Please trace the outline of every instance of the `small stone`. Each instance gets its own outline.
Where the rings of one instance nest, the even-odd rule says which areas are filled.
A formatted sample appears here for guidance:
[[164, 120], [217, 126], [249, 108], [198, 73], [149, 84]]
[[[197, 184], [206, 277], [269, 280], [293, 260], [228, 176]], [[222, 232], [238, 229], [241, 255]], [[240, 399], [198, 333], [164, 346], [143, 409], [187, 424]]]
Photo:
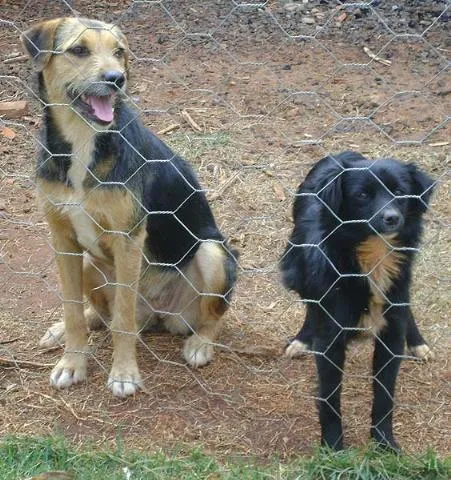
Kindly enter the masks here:
[[304, 24], [311, 25], [315, 24], [315, 19], [311, 17], [307, 17], [307, 16], [302, 18], [302, 21]]
[[285, 4], [284, 8], [289, 12], [292, 12], [301, 11], [305, 8], [303, 4], [295, 3], [291, 2], [286, 4]]

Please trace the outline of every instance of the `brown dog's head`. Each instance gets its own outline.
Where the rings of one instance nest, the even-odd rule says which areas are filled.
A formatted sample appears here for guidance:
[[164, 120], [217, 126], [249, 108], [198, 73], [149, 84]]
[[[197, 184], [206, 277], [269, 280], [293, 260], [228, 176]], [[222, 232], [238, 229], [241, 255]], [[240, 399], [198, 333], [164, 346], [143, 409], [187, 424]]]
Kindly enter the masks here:
[[95, 20], [68, 17], [44, 21], [32, 27], [21, 35], [21, 39], [37, 70], [41, 72], [46, 93], [49, 104], [69, 106], [78, 116], [92, 124], [105, 128], [114, 121], [114, 106], [117, 95], [126, 88], [128, 56], [128, 45], [125, 37], [118, 27]]

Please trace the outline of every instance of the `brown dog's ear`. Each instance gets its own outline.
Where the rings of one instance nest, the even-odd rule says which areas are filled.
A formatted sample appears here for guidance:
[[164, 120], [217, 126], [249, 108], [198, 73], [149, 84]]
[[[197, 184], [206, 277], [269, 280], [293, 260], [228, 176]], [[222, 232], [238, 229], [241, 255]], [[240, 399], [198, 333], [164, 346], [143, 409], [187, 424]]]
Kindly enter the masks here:
[[57, 28], [61, 23], [63, 19], [60, 18], [41, 22], [24, 32], [20, 37], [26, 51], [31, 58], [37, 70], [41, 71], [44, 69], [54, 52], [54, 40]]

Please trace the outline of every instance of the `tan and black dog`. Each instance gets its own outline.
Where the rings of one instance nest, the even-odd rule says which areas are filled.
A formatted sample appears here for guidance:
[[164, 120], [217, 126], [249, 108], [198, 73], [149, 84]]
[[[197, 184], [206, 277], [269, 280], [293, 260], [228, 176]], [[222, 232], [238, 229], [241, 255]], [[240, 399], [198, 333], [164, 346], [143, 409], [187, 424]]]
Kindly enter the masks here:
[[22, 40], [38, 71], [40, 98], [44, 106], [42, 145], [36, 170], [38, 191], [52, 235], [60, 275], [64, 305], [64, 320], [51, 327], [40, 342], [47, 347], [65, 340], [65, 353], [51, 373], [51, 384], [59, 389], [86, 380], [88, 357], [88, 329], [97, 327], [110, 320], [114, 347], [113, 362], [108, 385], [115, 396], [133, 395], [142, 384], [136, 358], [137, 332], [159, 322], [172, 333], [191, 334], [184, 344], [183, 355], [188, 364], [196, 368], [210, 361], [236, 277], [236, 252], [229, 250], [217, 226], [205, 196], [192, 169], [142, 124], [136, 111], [128, 105], [125, 93], [128, 74], [128, 46], [124, 34], [115, 26], [94, 20], [78, 18], [61, 18], [38, 23], [22, 35]]
[[284, 286], [298, 293], [307, 302], [305, 323], [286, 348], [287, 356], [294, 358], [309, 350], [315, 353], [318, 377], [318, 408], [321, 427], [322, 444], [335, 449], [343, 449], [343, 431], [341, 411], [341, 392], [347, 344], [365, 333], [374, 339], [373, 370], [373, 403], [371, 417], [371, 437], [380, 445], [395, 450], [399, 448], [393, 433], [393, 419], [395, 386], [406, 343], [412, 356], [425, 360], [433, 358], [433, 353], [420, 332], [410, 306], [410, 291], [413, 265], [423, 231], [425, 214], [436, 182], [414, 164], [407, 164], [392, 158], [373, 160], [351, 150], [328, 156], [316, 163], [299, 186], [293, 208], [294, 227], [281, 261], [281, 268]]

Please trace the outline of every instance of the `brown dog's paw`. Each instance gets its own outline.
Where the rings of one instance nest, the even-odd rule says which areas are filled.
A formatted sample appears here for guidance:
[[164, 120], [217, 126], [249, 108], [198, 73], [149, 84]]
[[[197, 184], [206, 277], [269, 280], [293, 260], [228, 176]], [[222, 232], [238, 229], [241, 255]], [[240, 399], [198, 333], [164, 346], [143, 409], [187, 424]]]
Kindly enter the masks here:
[[75, 384], [80, 383], [85, 381], [87, 377], [87, 355], [81, 352], [77, 353], [69, 352], [71, 353], [65, 353], [63, 356], [53, 369], [50, 378], [50, 384], [54, 387], [60, 389], [68, 388]]
[[134, 395], [140, 390], [142, 389], [142, 380], [137, 366], [131, 366], [129, 365], [123, 369], [116, 366], [113, 366], [108, 379], [107, 385], [114, 395], [121, 398]]
[[44, 349], [56, 347], [60, 346], [61, 348], [64, 344], [65, 340], [65, 325], [63, 321], [61, 321], [54, 324], [48, 329], [44, 335], [40, 340], [39, 347]]
[[183, 349], [183, 356], [186, 361], [191, 367], [196, 368], [201, 367], [209, 363], [213, 358], [214, 352], [214, 348], [210, 340], [195, 333], [188, 338], [185, 342]]

